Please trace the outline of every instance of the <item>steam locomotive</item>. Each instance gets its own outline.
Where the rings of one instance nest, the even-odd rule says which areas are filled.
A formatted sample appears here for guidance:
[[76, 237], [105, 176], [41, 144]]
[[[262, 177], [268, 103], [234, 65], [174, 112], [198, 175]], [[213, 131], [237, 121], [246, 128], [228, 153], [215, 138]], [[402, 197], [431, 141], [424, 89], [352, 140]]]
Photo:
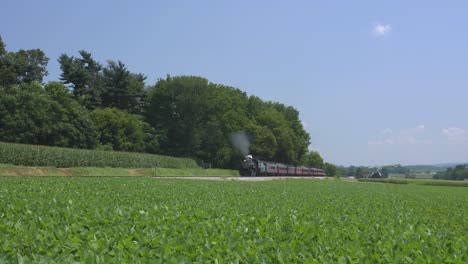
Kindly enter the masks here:
[[325, 176], [325, 172], [321, 169], [311, 168], [300, 166], [295, 166], [268, 161], [264, 161], [255, 159], [250, 155], [247, 155], [241, 163], [240, 175], [243, 176]]

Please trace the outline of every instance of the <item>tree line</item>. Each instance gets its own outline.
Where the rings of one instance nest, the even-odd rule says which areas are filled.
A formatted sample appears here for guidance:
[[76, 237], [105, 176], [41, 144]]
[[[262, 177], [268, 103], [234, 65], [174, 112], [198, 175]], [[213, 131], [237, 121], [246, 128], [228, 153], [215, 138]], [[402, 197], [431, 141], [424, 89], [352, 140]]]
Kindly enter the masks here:
[[336, 172], [334, 165], [323, 161], [318, 152], [309, 151], [310, 139], [299, 118], [299, 113], [294, 107], [275, 102], [265, 101], [254, 95], [249, 96], [238, 88], [210, 82], [205, 78], [196, 76], [169, 76], [158, 80], [154, 85], [148, 85], [144, 74], [131, 72], [123, 62], [110, 60], [103, 64], [95, 60], [92, 54], [81, 49], [76, 56], [62, 54], [58, 60], [61, 69], [60, 80], [44, 83], [49, 59], [41, 49], [8, 51], [0, 36], [0, 141], [18, 143], [90, 149], [141, 152], [192, 158], [210, 163], [215, 167], [236, 168], [242, 155], [232, 144], [230, 135], [243, 130], [248, 136], [250, 143], [250, 152], [262, 159], [291, 164], [325, 168], [330, 174]]
[[468, 179], [468, 165], [466, 164], [462, 164], [458, 165], [454, 166], [456, 167], [451, 167], [447, 168], [445, 172], [438, 172], [434, 174], [433, 179], [452, 180], [463, 180]]

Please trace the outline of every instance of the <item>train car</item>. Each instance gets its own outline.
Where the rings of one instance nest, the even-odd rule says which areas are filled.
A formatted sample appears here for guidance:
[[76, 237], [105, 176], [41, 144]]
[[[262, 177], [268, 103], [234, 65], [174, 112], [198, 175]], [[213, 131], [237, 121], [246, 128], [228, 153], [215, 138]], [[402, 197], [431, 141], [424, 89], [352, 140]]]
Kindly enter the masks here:
[[296, 167], [296, 175], [299, 176], [303, 176], [303, 173], [304, 167]]
[[266, 176], [274, 176], [278, 175], [278, 167], [276, 163], [265, 161], [264, 163], [266, 166]]
[[241, 163], [241, 167], [239, 171], [241, 176], [325, 176], [324, 170], [314, 168], [310, 168], [302, 166], [295, 166], [279, 163], [269, 161], [265, 161], [254, 159], [251, 155], [247, 155]]
[[288, 166], [284, 164], [278, 164], [278, 175], [281, 176], [287, 176], [288, 172]]

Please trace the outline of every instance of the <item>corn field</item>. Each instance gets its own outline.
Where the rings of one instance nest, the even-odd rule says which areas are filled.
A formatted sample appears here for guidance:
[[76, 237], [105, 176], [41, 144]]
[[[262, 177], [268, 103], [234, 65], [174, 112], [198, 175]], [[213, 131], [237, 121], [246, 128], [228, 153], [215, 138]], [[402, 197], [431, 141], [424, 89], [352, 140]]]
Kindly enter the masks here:
[[29, 145], [0, 142], [0, 163], [27, 166], [49, 166], [61, 168], [76, 167], [111, 167], [134, 168], [153, 168], [157, 167], [164, 168], [195, 168], [199, 167], [193, 159], [171, 157], [159, 155], [137, 153], [75, 149]]

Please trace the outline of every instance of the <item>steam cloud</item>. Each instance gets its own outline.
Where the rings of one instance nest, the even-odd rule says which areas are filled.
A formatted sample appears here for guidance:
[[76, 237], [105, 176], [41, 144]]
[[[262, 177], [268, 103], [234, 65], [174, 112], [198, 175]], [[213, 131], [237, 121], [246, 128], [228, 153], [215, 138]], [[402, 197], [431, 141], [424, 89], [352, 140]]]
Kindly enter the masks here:
[[241, 131], [231, 134], [231, 141], [234, 146], [241, 154], [245, 156], [245, 155], [249, 154], [249, 149], [250, 143], [247, 134], [244, 132], [246, 131]]

